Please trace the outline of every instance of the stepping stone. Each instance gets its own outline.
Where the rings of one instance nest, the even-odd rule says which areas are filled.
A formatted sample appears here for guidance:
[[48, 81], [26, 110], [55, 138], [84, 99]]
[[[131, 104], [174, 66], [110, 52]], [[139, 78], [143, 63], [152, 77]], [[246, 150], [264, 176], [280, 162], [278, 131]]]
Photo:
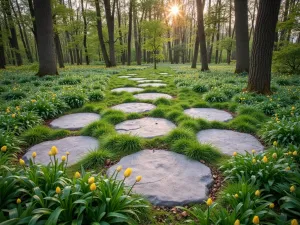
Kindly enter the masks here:
[[128, 78], [128, 80], [138, 81], [141, 80], [145, 80], [147, 78]]
[[191, 117], [196, 118], [200, 118], [205, 119], [209, 121], [227, 121], [233, 118], [231, 114], [225, 111], [211, 108], [192, 108], [184, 110], [184, 113]]
[[[209, 190], [213, 183], [213, 180], [210, 168], [199, 162], [188, 158], [184, 155], [164, 150], [144, 150], [125, 157], [121, 159], [119, 163], [108, 169], [107, 175], [111, 176], [120, 164], [125, 169], [129, 167], [132, 168], [132, 175], [128, 178], [125, 179], [125, 184], [129, 186], [134, 184], [136, 176], [142, 175], [142, 180], [134, 186], [133, 191], [134, 192], [144, 196], [154, 205], [171, 207], [193, 203], [201, 203], [208, 198]], [[117, 176], [117, 180], [123, 180], [123, 170]]]
[[155, 137], [162, 136], [168, 133], [172, 130], [176, 128], [176, 125], [170, 121], [165, 119], [159, 118], [145, 117], [145, 118], [130, 120], [125, 121], [116, 125], [115, 128], [116, 129], [118, 133], [130, 134], [145, 138], [151, 138]]
[[134, 76], [138, 74], [136, 74], [126, 74], [129, 76]]
[[123, 88], [119, 88], [113, 89], [110, 91], [115, 92], [130, 92], [128, 93], [139, 92], [144, 91], [144, 90], [143, 88], [129, 87], [125, 87]]
[[168, 75], [168, 73], [158, 73], [161, 75]]
[[140, 80], [136, 82], [140, 83], [144, 83], [157, 82], [162, 82], [162, 80]]
[[222, 152], [227, 155], [231, 155], [235, 152], [242, 154], [245, 154], [245, 151], [250, 152], [254, 149], [259, 152], [259, 151], [263, 151], [264, 147], [255, 137], [249, 134], [228, 130], [210, 129], [206, 129], [208, 130], [203, 130], [197, 133], [197, 138], [200, 143], [205, 143], [210, 144], [216, 147]]
[[156, 106], [152, 104], [146, 103], [124, 103], [112, 107], [112, 109], [120, 110], [126, 113], [140, 113], [147, 112], [155, 108], [156, 108]]
[[35, 162], [46, 165], [50, 162], [50, 158], [47, 153], [50, 151], [52, 146], [56, 146], [58, 150], [58, 155], [57, 153], [56, 157], [61, 163], [61, 156], [66, 155], [66, 152], [70, 152], [70, 155], [68, 157], [68, 165], [72, 165], [76, 163], [81, 160], [83, 156], [89, 152], [89, 151], [98, 149], [99, 145], [97, 139], [91, 137], [85, 136], [75, 136], [71, 137], [68, 137], [58, 140], [42, 142], [28, 149], [27, 153], [23, 157], [26, 162], [30, 159], [33, 152], [37, 153], [35, 160]]
[[118, 76], [118, 78], [130, 78], [132, 76]]
[[172, 99], [172, 96], [168, 95], [169, 94], [159, 93], [140, 93], [142, 94], [137, 94], [133, 96], [136, 98], [142, 100], [155, 100], [161, 98]]
[[163, 87], [168, 86], [166, 84], [162, 83], [142, 83], [144, 84], [139, 84], [138, 87]]
[[78, 130], [86, 126], [91, 123], [100, 119], [100, 115], [95, 113], [77, 113], [73, 114], [65, 115], [54, 120], [49, 124], [51, 128], [63, 129], [74, 130]]

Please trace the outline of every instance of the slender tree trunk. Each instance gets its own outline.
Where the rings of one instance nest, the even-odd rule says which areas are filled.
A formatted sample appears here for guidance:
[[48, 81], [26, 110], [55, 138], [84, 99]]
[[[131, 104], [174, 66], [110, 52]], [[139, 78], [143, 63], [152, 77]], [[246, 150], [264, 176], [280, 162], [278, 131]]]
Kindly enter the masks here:
[[2, 33], [2, 26], [1, 26], [2, 24], [0, 23], [0, 69], [5, 69], [6, 62], [5, 57], [5, 51], [3, 38]]
[[87, 23], [86, 16], [83, 4], [83, 0], [81, 0], [81, 8], [83, 20], [83, 26], [84, 24], [83, 31], [83, 44], [85, 55], [86, 64], [89, 65], [89, 59], [87, 45]]
[[172, 48], [170, 38], [171, 38], [170, 35], [170, 30], [167, 31], [168, 39], [168, 46], [169, 60], [171, 63], [171, 64], [175, 63], [173, 61], [172, 52]]
[[64, 62], [62, 49], [60, 40], [59, 35], [56, 31], [54, 35], [55, 48], [58, 61], [59, 67], [60, 68], [64, 68]]
[[34, 0], [34, 5], [36, 22], [37, 32], [37, 37], [39, 42], [38, 46], [39, 64], [39, 70], [37, 74], [39, 76], [49, 75], [53, 75], [58, 74], [56, 64], [54, 37], [52, 17], [51, 6], [51, 0]]
[[133, 11], [133, 21], [134, 33], [135, 45], [136, 57], [137, 65], [141, 65], [141, 61], [140, 46], [139, 40], [138, 29], [137, 12], [136, 6], [136, 2], [134, 0]]
[[120, 3], [121, 2], [117, 1], [117, 8], [118, 24], [119, 36], [119, 40], [121, 48], [121, 59], [122, 65], [125, 65], [125, 52], [123, 48], [123, 36], [121, 28], [121, 16], [120, 7]]
[[28, 3], [31, 17], [32, 23], [33, 26], [32, 31], [34, 35], [36, 43], [38, 46], [37, 31], [37, 30], [35, 18], [35, 14], [33, 4], [33, 0], [28, 0]]
[[[285, 0], [285, 5], [283, 15], [283, 22], [287, 21], [288, 17], [289, 8], [290, 4], [290, 0]], [[287, 37], [286, 32], [287, 34], [286, 29], [282, 29], [280, 33], [280, 40], [281, 42], [287, 40], [286, 37], [287, 39], [286, 35]]]
[[270, 86], [271, 80], [271, 71], [272, 55], [274, 43], [275, 35], [276, 24], [277, 24], [281, 0], [262, 0], [259, 2], [259, 6], [256, 25], [254, 35], [253, 45], [251, 54], [250, 67], [247, 90], [251, 92], [255, 92], [261, 94], [271, 94], [271, 90]]
[[[228, 37], [231, 37], [231, 27], [232, 29], [231, 25], [232, 26], [231, 22], [232, 24], [232, 15], [231, 17], [232, 11], [232, 0], [229, 0], [229, 22], [228, 33]], [[228, 65], [230, 65], [231, 59], [231, 50], [232, 46], [231, 44], [228, 50], [227, 48], [227, 60], [226, 60]]]
[[192, 62], [192, 64], [191, 68], [196, 68], [198, 56], [199, 49], [200, 43], [200, 36], [199, 38], [200, 32], [199, 33], [198, 29], [197, 27], [196, 36], [194, 48], [194, 54]]
[[255, 18], [256, 14], [257, 0], [255, 0], [253, 10], [253, 14], [251, 22], [251, 27], [249, 35], [249, 39], [250, 41], [254, 28]]
[[132, 28], [133, 6], [133, 0], [130, 0], [129, 5], [129, 21], [128, 32], [127, 49], [127, 65], [131, 65], [131, 49], [132, 33]]

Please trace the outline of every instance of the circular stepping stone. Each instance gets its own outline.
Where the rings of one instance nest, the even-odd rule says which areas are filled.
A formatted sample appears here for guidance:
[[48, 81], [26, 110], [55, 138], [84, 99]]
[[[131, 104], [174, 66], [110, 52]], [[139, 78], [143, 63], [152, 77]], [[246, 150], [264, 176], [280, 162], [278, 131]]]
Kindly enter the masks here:
[[77, 113], [75, 114], [71, 114], [60, 117], [52, 121], [49, 125], [53, 128], [64, 129], [73, 130], [77, 130], [82, 128], [86, 126], [91, 123], [100, 119], [100, 115], [95, 113]]
[[142, 94], [137, 94], [133, 96], [136, 98], [142, 100], [155, 100], [161, 98], [172, 99], [172, 96], [168, 95], [169, 94], [159, 93], [140, 93]]
[[134, 76], [138, 74], [136, 74], [126, 74], [129, 76]]
[[145, 138], [151, 138], [165, 135], [175, 128], [177, 126], [170, 121], [165, 119], [159, 118], [145, 117], [145, 118], [130, 120], [125, 121], [116, 125], [115, 128], [119, 134], [120, 133], [130, 134]]
[[210, 129], [206, 129], [208, 130], [203, 130], [197, 133], [197, 138], [200, 143], [205, 143], [210, 144], [216, 147], [222, 152], [227, 155], [231, 155], [235, 152], [237, 152], [241, 154], [245, 154], [245, 151], [250, 152], [254, 149], [257, 151], [263, 151], [264, 148], [262, 144], [253, 136], [249, 134], [228, 130]]
[[168, 73], [158, 73], [161, 75], [168, 75]]
[[209, 121], [227, 121], [233, 118], [231, 114], [225, 111], [211, 108], [192, 108], [184, 110], [184, 113], [191, 117], [196, 118], [201, 118], [205, 119]]
[[140, 80], [136, 82], [140, 83], [144, 83], [157, 82], [162, 82], [162, 80]]
[[156, 108], [156, 106], [152, 104], [146, 103], [124, 103], [112, 107], [113, 109], [120, 110], [126, 113], [140, 113], [147, 112], [155, 108]]
[[56, 157], [61, 162], [61, 156], [66, 155], [66, 152], [70, 152], [70, 155], [68, 157], [68, 165], [72, 165], [81, 160], [83, 156], [89, 152], [89, 151], [98, 149], [99, 145], [97, 139], [91, 137], [85, 136], [75, 136], [71, 137], [68, 137], [58, 140], [42, 142], [28, 149], [27, 153], [22, 157], [27, 161], [30, 159], [33, 152], [37, 153], [35, 160], [35, 162], [46, 165], [50, 162], [50, 158], [47, 153], [50, 151], [52, 146], [56, 146], [58, 150]]
[[[136, 176], [140, 175], [142, 176], [142, 180], [134, 186], [133, 191], [146, 197], [153, 205], [173, 207], [171, 206], [186, 205], [192, 203], [201, 203], [208, 198], [209, 190], [213, 182], [213, 180], [210, 168], [200, 162], [190, 159], [183, 155], [168, 151], [162, 150], [144, 150], [125, 157], [121, 159], [119, 163], [108, 169], [107, 175], [111, 176], [120, 164], [125, 169], [129, 167], [132, 168], [132, 174], [129, 178], [125, 179], [125, 184], [129, 186], [134, 184]], [[123, 180], [123, 170], [117, 176], [117, 180]]]
[[132, 76], [118, 76], [118, 78], [130, 78]]
[[113, 89], [110, 91], [115, 92], [130, 92], [128, 93], [139, 92], [143, 91], [145, 90], [141, 88], [131, 87], [126, 87], [122, 88], [119, 88]]
[[128, 78], [128, 80], [138, 81], [141, 80], [145, 80], [147, 78]]
[[142, 84], [137, 85], [140, 87], [163, 87], [168, 86], [166, 84], [162, 83], [144, 83]]

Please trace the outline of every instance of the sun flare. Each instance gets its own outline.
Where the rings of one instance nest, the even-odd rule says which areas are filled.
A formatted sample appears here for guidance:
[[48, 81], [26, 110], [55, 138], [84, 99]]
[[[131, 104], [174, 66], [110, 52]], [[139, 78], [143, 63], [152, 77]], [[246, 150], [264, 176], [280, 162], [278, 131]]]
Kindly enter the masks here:
[[170, 13], [175, 16], [179, 14], [179, 9], [178, 5], [173, 5], [170, 9]]

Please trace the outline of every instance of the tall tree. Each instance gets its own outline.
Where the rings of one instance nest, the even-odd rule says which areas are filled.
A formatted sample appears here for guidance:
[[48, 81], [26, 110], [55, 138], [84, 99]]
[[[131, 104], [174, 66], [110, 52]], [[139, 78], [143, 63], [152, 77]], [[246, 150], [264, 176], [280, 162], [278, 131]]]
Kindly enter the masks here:
[[39, 66], [39, 70], [37, 74], [38, 76], [53, 75], [58, 74], [56, 64], [55, 46], [54, 41], [53, 23], [52, 19], [51, 0], [34, 0], [34, 7], [36, 24], [37, 32], [38, 46]]
[[261, 94], [271, 94], [270, 82], [271, 84], [271, 71], [272, 55], [275, 37], [275, 32], [280, 6], [281, 0], [261, 0], [259, 3], [259, 7], [257, 17], [256, 28], [255, 26], [253, 45], [251, 54], [250, 67], [247, 90], [251, 92], [255, 92]]
[[2, 25], [0, 22], [0, 69], [5, 69], [6, 60], [5, 59], [5, 54], [4, 43], [2, 31]]
[[89, 59], [87, 45], [87, 21], [86, 14], [84, 9], [83, 0], [81, 0], [81, 6], [83, 21], [84, 26], [83, 29], [83, 44], [85, 55], [86, 64], [89, 65]]
[[248, 26], [248, 0], [234, 0], [235, 6], [235, 18], [236, 40], [236, 66], [235, 73], [249, 72], [249, 47]]
[[129, 23], [128, 28], [127, 45], [127, 65], [131, 65], [131, 49], [132, 33], [132, 28], [133, 12], [133, 0], [130, 0], [129, 5]]

